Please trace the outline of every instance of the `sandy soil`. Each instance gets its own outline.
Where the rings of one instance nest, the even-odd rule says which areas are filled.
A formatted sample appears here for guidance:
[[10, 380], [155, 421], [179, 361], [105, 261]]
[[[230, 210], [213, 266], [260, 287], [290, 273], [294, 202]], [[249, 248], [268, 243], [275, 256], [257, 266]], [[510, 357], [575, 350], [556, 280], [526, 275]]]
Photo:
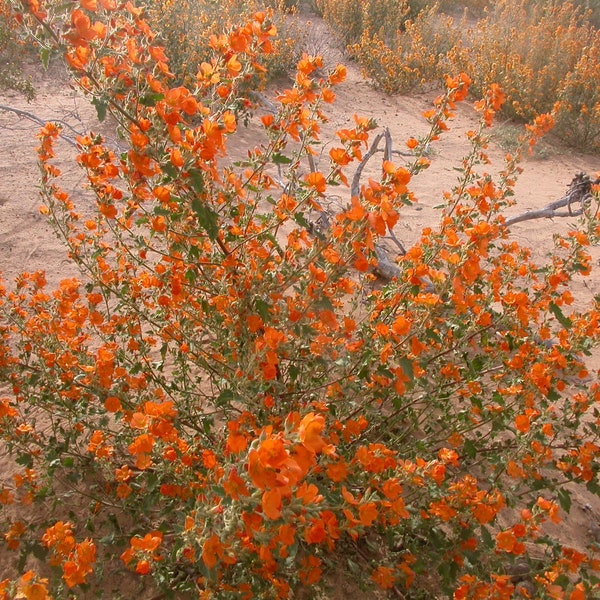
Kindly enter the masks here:
[[[45, 269], [50, 285], [74, 273], [66, 258], [65, 249], [39, 212], [40, 200], [37, 187], [38, 173], [35, 152], [38, 123], [9, 111], [0, 110], [0, 240], [0, 270], [7, 281], [23, 270]], [[337, 103], [329, 109], [330, 121], [323, 129], [323, 141], [331, 140], [334, 130], [351, 125], [354, 114], [371, 117], [381, 126], [389, 127], [397, 149], [404, 149], [404, 141], [429, 129], [421, 114], [430, 107], [436, 91], [413, 96], [388, 96], [373, 90], [355, 65], [349, 63], [335, 47], [329, 46], [320, 32], [323, 25], [313, 20], [307, 49], [321, 51], [330, 65], [342, 59], [348, 66], [348, 80], [339, 88]], [[396, 229], [397, 236], [407, 245], [417, 238], [422, 227], [435, 223], [442, 191], [451, 187], [456, 180], [455, 168], [469, 146], [464, 132], [474, 127], [477, 115], [469, 103], [459, 106], [451, 129], [434, 148], [431, 168], [413, 181], [412, 187], [419, 201], [417, 205], [406, 209]], [[600, 169], [600, 160], [545, 141], [543, 152], [525, 159], [523, 172], [516, 187], [517, 204], [509, 211], [511, 215], [542, 206], [561, 197], [575, 174], [581, 171], [591, 175]], [[42, 120], [63, 120], [66, 124], [64, 135], [74, 138], [74, 131], [101, 130], [116, 147], [119, 141], [110, 123], [98, 123], [93, 108], [70, 87], [60, 69], [55, 65], [46, 73], [35, 70], [37, 98], [28, 105], [17, 93], [0, 94], [0, 104], [27, 111]], [[573, 499], [573, 508], [559, 528], [565, 544], [582, 549], [593, 541], [588, 532], [590, 524], [600, 519], [600, 502], [585, 491], [575, 489]], [[564, 218], [555, 220], [536, 220], [513, 225], [511, 235], [521, 243], [530, 245], [538, 257], [543, 258], [552, 246], [552, 233], [567, 231], [573, 220]], [[66, 175], [66, 186], [75, 198], [86, 198], [81, 189], [82, 179], [72, 158], [76, 150], [65, 140], [59, 143], [57, 164]], [[583, 304], [600, 291], [600, 274], [591, 281], [577, 283], [574, 291], [578, 304]], [[241, 128], [234, 146], [240, 148], [253, 142], [254, 130]], [[504, 151], [493, 143], [488, 150], [495, 169], [501, 168]], [[0, 579], [10, 558], [0, 553]], [[592, 248], [595, 264], [600, 260], [600, 248]], [[7, 476], [8, 463], [0, 461], [0, 467]], [[595, 358], [590, 366], [596, 369], [600, 366]], [[332, 198], [333, 202], [343, 202], [343, 198]], [[371, 168], [378, 168], [374, 160]]]

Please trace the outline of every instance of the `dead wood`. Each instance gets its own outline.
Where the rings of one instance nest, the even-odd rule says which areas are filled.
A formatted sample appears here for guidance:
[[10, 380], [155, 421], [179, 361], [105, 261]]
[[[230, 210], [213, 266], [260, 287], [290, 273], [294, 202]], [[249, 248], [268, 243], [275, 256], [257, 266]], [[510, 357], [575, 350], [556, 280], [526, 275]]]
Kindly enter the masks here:
[[[13, 113], [20, 117], [25, 118], [43, 127], [50, 123], [58, 123], [68, 128], [77, 136], [82, 135], [82, 134], [73, 128], [70, 124], [63, 120], [57, 119], [45, 120], [28, 111], [5, 105], [0, 105], [0, 110]], [[59, 133], [61, 138], [74, 147], [78, 147], [75, 138], [74, 138], [63, 133]]]
[[[551, 203], [540, 209], [535, 210], [531, 210], [506, 220], [504, 225], [509, 226], [513, 224], [533, 219], [577, 216], [582, 214], [587, 210], [591, 203], [592, 197], [592, 185], [600, 183], [600, 180], [592, 181], [590, 177], [582, 173], [578, 173], [571, 182], [565, 196]], [[566, 211], [559, 211], [559, 209], [564, 207], [568, 207]]]

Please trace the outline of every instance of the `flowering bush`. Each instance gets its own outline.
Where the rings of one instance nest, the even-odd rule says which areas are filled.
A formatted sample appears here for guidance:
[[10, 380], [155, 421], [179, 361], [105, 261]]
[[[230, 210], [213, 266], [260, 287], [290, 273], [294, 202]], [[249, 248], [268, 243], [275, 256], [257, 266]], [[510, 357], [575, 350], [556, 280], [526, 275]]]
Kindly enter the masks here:
[[[555, 102], [562, 96], [569, 96], [574, 102], [564, 102], [559, 111], [570, 113], [573, 118], [581, 113], [582, 100], [576, 100], [583, 96], [585, 102], [593, 101], [591, 107], [600, 101], [600, 91], [596, 79], [589, 79], [590, 72], [576, 74], [576, 69], [581, 70], [583, 60], [588, 70], [596, 56], [600, 41], [599, 33], [584, 21], [584, 15], [568, 2], [549, 2], [537, 3], [507, 0], [495, 4], [495, 8], [485, 20], [480, 21], [465, 47], [465, 58], [457, 62], [470, 73], [481, 89], [493, 82], [499, 82], [506, 91], [510, 100], [504, 109], [508, 115], [527, 120], [540, 113], [551, 111]], [[568, 127], [562, 128], [562, 119], [555, 133], [574, 139]], [[590, 117], [582, 116], [583, 121], [591, 121]]]
[[22, 47], [19, 46], [17, 38], [14, 32], [16, 24], [11, 17], [10, 8], [6, 0], [0, 0], [0, 60], [3, 66], [0, 72], [0, 89], [13, 89], [23, 93], [30, 101], [34, 95], [34, 91], [32, 83], [23, 73], [21, 59], [16, 58], [22, 53]]
[[[99, 109], [117, 117], [129, 147], [118, 156], [94, 131], [80, 138], [78, 161], [96, 203], [93, 213], [61, 188], [61, 173], [53, 162], [59, 127], [49, 123], [39, 134], [43, 208], [81, 274], [49, 290], [43, 272], [25, 273], [0, 289], [0, 373], [9, 386], [0, 400], [4, 453], [13, 459], [18, 473], [0, 489], [6, 552], [15, 552], [15, 574], [0, 583], [0, 598], [45, 598], [118, 584], [128, 571], [165, 592], [208, 598], [287, 598], [299, 586], [318, 586], [330, 564], [350, 572], [367, 572], [374, 587], [407, 589], [414, 596], [431, 584], [456, 598], [591, 598], [598, 594], [598, 558], [594, 546], [586, 553], [562, 545], [544, 526], [570, 507], [568, 481], [598, 493], [598, 382], [589, 382], [585, 358], [599, 343], [598, 299], [575, 311], [569, 282], [592, 272], [587, 246], [599, 240], [596, 191], [577, 229], [558, 239], [546, 264], [534, 264], [529, 249], [509, 239], [501, 212], [510, 203], [518, 156], [507, 156], [505, 168], [495, 180], [486, 170], [487, 135], [505, 94], [493, 84], [476, 104], [482, 122], [469, 136], [473, 148], [460, 164], [461, 179], [445, 196], [438, 227], [429, 228], [398, 263], [398, 275], [383, 285], [373, 285], [383, 237], [398, 221], [403, 206], [412, 202], [411, 180], [427, 174], [426, 148], [442, 135], [457, 103], [466, 99], [470, 79], [464, 74], [446, 79], [446, 90], [426, 114], [430, 133], [407, 141], [415, 156], [403, 166], [386, 157], [377, 178], [352, 183], [347, 205], [321, 232], [309, 224], [331, 186], [347, 186], [350, 168], [367, 158], [372, 120], [356, 116], [354, 126], [339, 131], [323, 170], [307, 168], [320, 140], [320, 126], [346, 71], [341, 65], [323, 75], [320, 57], [303, 56], [292, 88], [279, 93], [274, 112], [252, 115], [242, 89], [272, 49], [276, 28], [263, 11], [209, 41], [213, 58], [201, 63], [190, 87], [174, 84], [167, 56], [139, 9], [129, 1], [85, 0], [67, 4], [28, 0], [21, 20], [41, 42], [63, 52], [73, 79]], [[227, 147], [235, 142], [241, 113], [261, 128], [262, 137], [241, 162], [230, 159]], [[531, 143], [552, 123], [546, 114], [528, 127]], [[513, 578], [511, 568], [527, 563], [526, 582]], [[36, 570], [23, 568], [30, 552], [44, 563]]]
[[349, 47], [350, 55], [359, 61], [366, 75], [372, 78], [376, 85], [389, 93], [407, 92], [421, 88], [427, 83], [443, 81], [445, 74], [455, 69], [450, 58], [461, 47], [460, 32], [455, 26], [453, 19], [440, 14], [436, 5], [419, 12], [414, 19], [405, 20], [402, 33], [398, 29], [395, 36], [385, 41], [380, 32], [371, 33], [364, 31], [358, 42]]
[[191, 83], [196, 73], [197, 65], [204, 61], [210, 61], [211, 53], [206, 41], [212, 35], [223, 33], [225, 29], [234, 25], [242, 25], [259, 7], [269, 6], [271, 11], [269, 15], [279, 30], [279, 36], [273, 40], [273, 51], [263, 58], [265, 70], [260, 75], [268, 74], [272, 79], [292, 72], [301, 54], [300, 48], [304, 34], [294, 23], [286, 19], [286, 14], [295, 9], [292, 2], [284, 2], [280, 0], [259, 3], [254, 0], [221, 0], [217, 2], [210, 0], [151, 0], [148, 4], [147, 18], [150, 25], [160, 36], [160, 41], [169, 56], [170, 69], [181, 83]]
[[[503, 108], [504, 115], [526, 122], [539, 114], [553, 111], [556, 118], [555, 134], [565, 141], [584, 150], [598, 151], [597, 123], [600, 106], [600, 89], [598, 85], [600, 34], [590, 21], [592, 13], [586, 12], [569, 2], [518, 0], [501, 0], [488, 9], [486, 16], [470, 26], [465, 18], [456, 20], [444, 15], [437, 4], [413, 2], [396, 2], [343, 0], [339, 2], [318, 1], [324, 17], [343, 33], [351, 54], [377, 86], [391, 93], [407, 92], [429, 82], [441, 81], [448, 72], [465, 71], [474, 81], [474, 94], [481, 94], [492, 83], [499, 83], [507, 93], [507, 101]], [[480, 14], [483, 6], [466, 2], [462, 4], [474, 14]]]

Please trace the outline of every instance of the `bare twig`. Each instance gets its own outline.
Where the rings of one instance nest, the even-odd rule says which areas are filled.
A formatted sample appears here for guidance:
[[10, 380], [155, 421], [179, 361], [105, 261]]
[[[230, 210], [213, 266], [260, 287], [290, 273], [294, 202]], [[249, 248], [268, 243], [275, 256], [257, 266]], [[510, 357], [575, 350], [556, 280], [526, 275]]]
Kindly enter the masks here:
[[277, 114], [277, 106], [264, 94], [260, 92], [256, 91], [250, 91], [249, 94], [250, 98], [260, 105], [268, 112], [272, 114]]
[[[50, 123], [59, 123], [71, 130], [74, 134], [78, 136], [83, 134], [74, 129], [70, 124], [63, 120], [59, 119], [43, 120], [31, 112], [5, 105], [0, 105], [0, 110], [11, 112], [17, 115], [28, 119], [42, 126], [42, 127]], [[62, 133], [59, 134], [61, 138], [74, 147], [77, 147], [76, 140], [72, 137]]]
[[358, 166], [352, 180], [350, 191], [352, 196], [358, 196], [360, 192], [360, 179], [363, 171], [370, 158], [377, 152], [378, 146], [385, 133], [383, 132], [376, 136], [370, 148]]
[[389, 231], [389, 237], [396, 245], [399, 249], [402, 256], [406, 255], [406, 250], [404, 246], [396, 236], [393, 230], [391, 228]]
[[392, 161], [393, 144], [391, 135], [390, 131], [387, 126], [384, 130], [385, 145], [384, 154], [384, 160], [388, 161]]

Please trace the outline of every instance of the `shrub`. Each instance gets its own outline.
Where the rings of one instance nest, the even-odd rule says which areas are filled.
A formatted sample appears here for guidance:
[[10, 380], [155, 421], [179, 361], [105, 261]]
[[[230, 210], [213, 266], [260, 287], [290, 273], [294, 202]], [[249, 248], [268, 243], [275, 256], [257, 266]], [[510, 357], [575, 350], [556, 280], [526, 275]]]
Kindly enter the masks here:
[[243, 23], [261, 6], [270, 6], [270, 16], [280, 33], [272, 42], [275, 50], [264, 57], [266, 72], [272, 78], [282, 77], [292, 71], [300, 56], [303, 33], [286, 17], [286, 13], [294, 9], [293, 3], [276, 0], [259, 3], [254, 0], [246, 0], [242, 2], [231, 0], [221, 0], [217, 3], [213, 0], [152, 0], [148, 5], [148, 17], [150, 25], [159, 33], [159, 38], [170, 58], [170, 67], [179, 82], [191, 84], [196, 76], [200, 64], [209, 60], [211, 55], [207, 40], [213, 35], [222, 34], [226, 28]]
[[[473, 92], [480, 95], [493, 82], [500, 84], [508, 96], [503, 109], [504, 114], [521, 122], [529, 121], [539, 114], [554, 111], [557, 120], [555, 133], [559, 138], [584, 150], [596, 150], [597, 112], [600, 100], [600, 87], [597, 79], [599, 38], [598, 31], [589, 23], [592, 13], [583, 11], [570, 2], [515, 0], [501, 0], [488, 9], [487, 16], [470, 27], [464, 18], [457, 22], [443, 16], [438, 5], [418, 2], [330, 2], [323, 0], [319, 4], [325, 18], [343, 33], [351, 54], [362, 66], [366, 75], [380, 88], [390, 93], [405, 93], [444, 78], [447, 73], [465, 71], [473, 80]], [[461, 3], [473, 14], [480, 15], [485, 3]]]
[[491, 15], [480, 22], [465, 46], [467, 57], [464, 66], [472, 76], [478, 90], [484, 89], [492, 82], [499, 82], [507, 92], [509, 100], [504, 112], [523, 120], [530, 119], [540, 112], [547, 112], [551, 110], [563, 83], [575, 66], [585, 47], [594, 41], [592, 31], [583, 24], [583, 19], [568, 2], [531, 2], [505, 0], [496, 3]]
[[557, 132], [565, 141], [573, 146], [597, 153], [600, 149], [600, 90], [598, 85], [600, 74], [600, 33], [596, 32], [596, 41], [583, 49], [578, 62], [565, 78], [558, 91], [558, 103], [555, 109], [557, 121]]
[[0, 61], [3, 65], [0, 71], [0, 89], [12, 89], [21, 92], [29, 100], [33, 99], [34, 95], [34, 89], [31, 80], [23, 75], [22, 64], [22, 54], [23, 48], [19, 44], [14, 32], [15, 24], [13, 20], [6, 0], [0, 0]]
[[597, 31], [585, 22], [585, 15], [568, 2], [517, 2], [506, 0], [496, 4], [489, 17], [479, 23], [455, 61], [456, 65], [470, 73], [476, 83], [476, 89], [481, 90], [494, 81], [499, 82], [506, 91], [509, 98], [504, 110], [506, 115], [525, 121], [541, 112], [556, 111], [557, 124], [555, 132], [560, 138], [585, 150], [599, 149], [593, 140], [596, 130], [597, 118], [593, 111], [600, 101], [600, 88], [596, 74], [599, 68], [598, 57], [600, 38]]
[[[374, 586], [418, 591], [435, 576], [437, 587], [457, 598], [511, 598], [516, 587], [509, 569], [526, 561], [534, 598], [593, 597], [598, 591], [596, 557], [562, 545], [543, 524], [571, 506], [566, 482], [579, 483], [598, 495], [598, 382], [588, 383], [585, 358], [599, 343], [599, 301], [576, 311], [569, 287], [573, 277], [588, 277], [593, 266], [586, 247], [599, 239], [595, 191], [577, 229], [556, 238], [556, 248], [545, 264], [533, 263], [529, 249], [509, 239], [501, 212], [510, 202], [518, 158], [510, 155], [496, 180], [486, 171], [488, 130], [504, 96], [494, 84], [475, 105], [482, 115], [455, 187], [444, 196], [439, 225], [428, 229], [398, 264], [399, 275], [382, 286], [373, 286], [382, 237], [397, 223], [402, 206], [411, 203], [410, 181], [427, 173], [424, 152], [446, 129], [456, 103], [466, 98], [470, 79], [464, 74], [446, 80], [446, 90], [425, 115], [431, 130], [421, 139], [408, 139], [415, 157], [403, 166], [384, 159], [379, 176], [352, 183], [347, 206], [319, 232], [309, 222], [330, 188], [348, 183], [348, 165], [363, 163], [375, 123], [364, 117], [339, 133], [321, 172], [306, 167], [319, 142], [324, 111], [345, 74], [342, 66], [323, 76], [320, 58], [303, 56], [292, 89], [280, 92], [274, 113], [251, 116], [263, 136], [240, 162], [227, 157], [238, 127], [239, 91], [269, 48], [275, 30], [264, 12], [210, 41], [214, 58], [204, 63], [192, 89], [173, 84], [166, 56], [136, 6], [105, 0], [84, 0], [51, 13], [44, 4], [32, 2], [24, 18], [39, 40], [63, 50], [74, 81], [119, 120], [129, 147], [118, 157], [95, 132], [80, 138], [79, 162], [95, 200], [95, 212], [87, 215], [60, 186], [60, 173], [53, 163], [58, 127], [49, 123], [39, 134], [43, 208], [82, 274], [49, 291], [43, 273], [23, 273], [0, 297], [0, 374], [11, 385], [0, 402], [4, 450], [15, 460], [16, 476], [3, 484], [0, 500], [7, 508], [3, 526], [7, 550], [44, 559], [55, 571], [22, 571], [0, 583], [0, 597], [46, 598], [48, 586], [61, 595], [103, 589], [121, 573], [115, 559], [142, 579], [152, 577], [160, 592], [205, 598], [288, 598], [293, 587], [318, 585], [327, 566], [367, 574]], [[546, 115], [529, 127], [532, 141], [551, 124]], [[277, 188], [273, 173], [280, 172], [286, 187]]]
[[418, 89], [428, 83], [434, 82], [439, 83], [452, 68], [448, 54], [460, 47], [460, 32], [454, 25], [452, 18], [441, 15], [436, 6], [418, 13], [414, 20], [405, 20], [402, 31], [396, 31], [396, 35], [388, 42], [378, 33], [371, 34], [365, 31], [357, 44], [349, 47], [350, 53], [363, 67], [365, 75], [373, 79], [376, 85], [389, 93], [408, 92]]
[[387, 44], [392, 43], [403, 28], [411, 9], [408, 0], [344, 0], [340, 1], [330, 0], [316, 0], [316, 7], [323, 16], [333, 27], [335, 31], [341, 35], [343, 42], [347, 45], [358, 43], [364, 35], [369, 39], [376, 35]]

